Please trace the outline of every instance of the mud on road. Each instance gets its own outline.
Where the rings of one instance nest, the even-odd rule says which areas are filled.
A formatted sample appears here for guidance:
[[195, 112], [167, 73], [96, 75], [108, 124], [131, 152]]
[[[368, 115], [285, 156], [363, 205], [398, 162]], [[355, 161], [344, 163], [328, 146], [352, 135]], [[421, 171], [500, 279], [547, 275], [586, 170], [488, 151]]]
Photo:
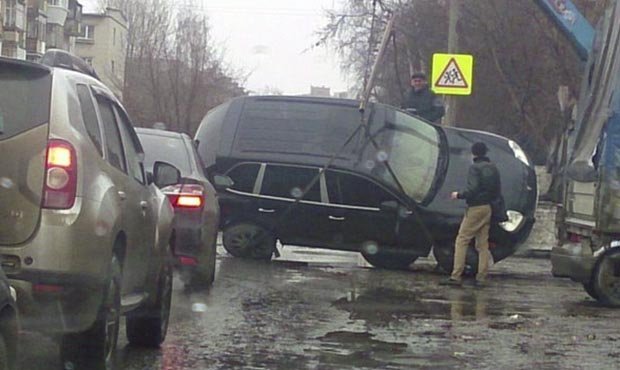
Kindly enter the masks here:
[[[408, 272], [386, 271], [363, 267], [356, 254], [293, 248], [284, 248], [283, 257], [270, 263], [240, 260], [229, 256], [222, 250], [218, 251], [218, 273], [215, 285], [209, 292], [187, 292], [179, 281], [175, 281], [174, 306], [167, 340], [160, 351], [130, 347], [122, 337], [119, 344], [118, 368], [137, 370], [150, 369], [173, 370], [196, 369], [410, 369], [415, 368], [468, 369], [546, 369], [617, 368], [620, 361], [620, 311], [601, 307], [588, 297], [579, 285], [551, 277], [549, 260], [511, 257], [492, 267], [489, 286], [483, 289], [438, 286], [445, 275], [435, 271], [432, 260], [419, 260]], [[38, 355], [30, 359], [25, 347], [22, 363], [34, 370], [37, 363], [54, 363], [56, 354]]]

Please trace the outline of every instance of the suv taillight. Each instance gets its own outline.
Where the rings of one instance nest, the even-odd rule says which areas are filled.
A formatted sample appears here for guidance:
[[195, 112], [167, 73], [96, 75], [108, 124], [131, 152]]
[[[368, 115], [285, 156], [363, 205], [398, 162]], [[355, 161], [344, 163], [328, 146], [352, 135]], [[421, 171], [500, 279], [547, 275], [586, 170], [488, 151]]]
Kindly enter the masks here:
[[167, 196], [172, 206], [176, 208], [193, 209], [201, 209], [204, 205], [204, 187], [198, 184], [177, 184], [163, 188], [162, 190]]
[[75, 202], [77, 183], [77, 167], [75, 149], [71, 144], [63, 140], [53, 139], [48, 141], [46, 160], [44, 190], [42, 204], [42, 208], [57, 209], [67, 209], [72, 207]]

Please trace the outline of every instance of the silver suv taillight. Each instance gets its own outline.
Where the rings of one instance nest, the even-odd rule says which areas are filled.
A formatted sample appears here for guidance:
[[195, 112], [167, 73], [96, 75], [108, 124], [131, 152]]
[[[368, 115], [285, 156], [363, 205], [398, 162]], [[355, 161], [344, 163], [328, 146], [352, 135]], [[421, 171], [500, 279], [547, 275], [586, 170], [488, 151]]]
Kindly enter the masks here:
[[75, 201], [77, 185], [77, 160], [74, 147], [69, 143], [63, 140], [55, 139], [48, 140], [46, 160], [45, 179], [42, 207], [50, 209], [69, 209], [74, 205]]

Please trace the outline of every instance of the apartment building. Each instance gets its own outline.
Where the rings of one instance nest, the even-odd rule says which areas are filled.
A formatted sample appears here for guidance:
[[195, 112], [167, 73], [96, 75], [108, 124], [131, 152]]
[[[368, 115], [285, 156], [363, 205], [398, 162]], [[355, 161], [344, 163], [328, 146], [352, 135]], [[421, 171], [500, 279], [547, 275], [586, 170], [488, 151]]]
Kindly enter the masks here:
[[107, 8], [104, 12], [98, 13], [86, 13], [82, 15], [82, 20], [80, 28], [80, 34], [77, 40], [76, 54], [81, 57], [94, 67], [103, 83], [107, 85], [119, 98], [122, 98], [122, 91], [124, 84], [127, 29], [127, 20], [120, 10], [113, 8]]
[[76, 41], [79, 34], [79, 26], [82, 16], [82, 5], [76, 0], [46, 0], [47, 4], [46, 47], [49, 49], [62, 49], [74, 53], [76, 52]]
[[27, 24], [26, 9], [26, 0], [0, 0], [0, 5], [2, 17], [2, 26], [0, 55], [15, 58], [26, 59], [26, 28]]
[[82, 5], [76, 0], [0, 0], [0, 55], [8, 57], [38, 61], [48, 48], [57, 48], [75, 52], [75, 45], [78, 34], [82, 11]]

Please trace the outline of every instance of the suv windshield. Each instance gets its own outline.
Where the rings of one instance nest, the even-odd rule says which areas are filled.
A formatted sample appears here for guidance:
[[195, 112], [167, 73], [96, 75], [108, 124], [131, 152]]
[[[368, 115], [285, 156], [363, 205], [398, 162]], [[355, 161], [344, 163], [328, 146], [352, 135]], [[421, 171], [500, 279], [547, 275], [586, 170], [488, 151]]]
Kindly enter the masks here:
[[[15, 68], [2, 66], [0, 70], [0, 140], [11, 137], [47, 122], [49, 118], [49, 108], [51, 85], [51, 77], [49, 73], [37, 69], [22, 67]], [[24, 104], [24, 102], [31, 102], [31, 104]]]
[[[423, 201], [427, 196], [433, 185], [438, 167], [440, 148], [440, 137], [437, 129], [421, 120], [404, 113], [396, 111], [393, 119], [387, 119], [394, 122], [388, 122], [387, 128], [379, 135], [379, 142], [381, 147], [386, 148], [388, 161], [395, 174], [408, 196], [419, 202]], [[389, 172], [383, 171], [380, 177], [395, 185], [394, 179]]]
[[173, 165], [180, 170], [182, 175], [187, 175], [191, 173], [190, 161], [186, 147], [181, 137], [169, 137], [142, 133], [138, 132], [139, 137], [145, 153], [145, 158], [144, 162], [145, 170], [152, 172], [155, 161], [163, 161]]

